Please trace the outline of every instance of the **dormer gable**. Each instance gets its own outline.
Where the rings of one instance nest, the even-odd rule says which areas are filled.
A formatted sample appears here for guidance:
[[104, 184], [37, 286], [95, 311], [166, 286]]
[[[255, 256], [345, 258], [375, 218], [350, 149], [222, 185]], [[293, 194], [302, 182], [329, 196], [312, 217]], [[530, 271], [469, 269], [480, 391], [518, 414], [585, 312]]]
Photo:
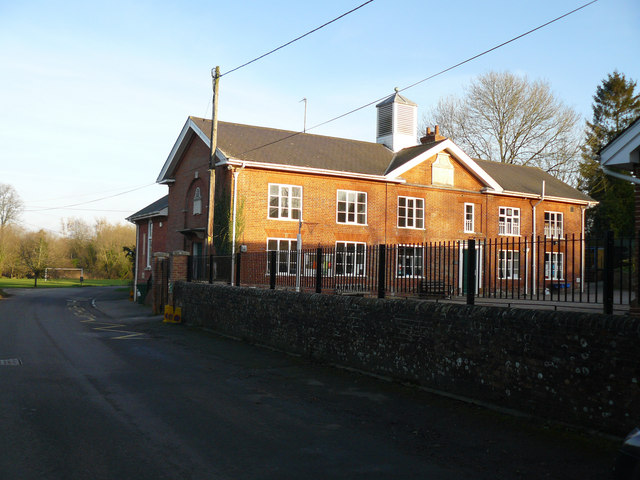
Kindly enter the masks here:
[[403, 149], [395, 155], [385, 174], [386, 178], [393, 179], [411, 175], [410, 171], [421, 166], [429, 169], [428, 179], [425, 183], [446, 187], [456, 186], [455, 169], [455, 164], [460, 164], [472, 176], [478, 180], [481, 188], [501, 193], [504, 189], [482, 168], [449, 139], [441, 139], [428, 143]]

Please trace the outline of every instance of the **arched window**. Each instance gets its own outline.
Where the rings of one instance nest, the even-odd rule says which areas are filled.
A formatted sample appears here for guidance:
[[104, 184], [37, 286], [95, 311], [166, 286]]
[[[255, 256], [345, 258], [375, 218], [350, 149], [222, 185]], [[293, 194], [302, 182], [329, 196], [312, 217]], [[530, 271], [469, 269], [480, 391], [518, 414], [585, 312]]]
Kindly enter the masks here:
[[199, 187], [198, 186], [195, 190], [193, 205], [193, 215], [197, 215], [202, 213], [202, 201], [201, 192]]

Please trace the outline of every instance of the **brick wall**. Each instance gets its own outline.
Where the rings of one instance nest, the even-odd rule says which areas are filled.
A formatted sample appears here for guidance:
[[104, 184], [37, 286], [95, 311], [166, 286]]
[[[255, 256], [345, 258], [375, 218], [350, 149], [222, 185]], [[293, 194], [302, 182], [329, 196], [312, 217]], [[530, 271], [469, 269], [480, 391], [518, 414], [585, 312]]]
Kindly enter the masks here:
[[[136, 256], [138, 283], [143, 283], [149, 280], [152, 274], [151, 266], [147, 267], [147, 253], [148, 245], [147, 241], [149, 226], [149, 219], [144, 219], [136, 222], [138, 239], [137, 241], [138, 249]], [[167, 217], [155, 217], [152, 219], [152, 241], [151, 256], [156, 252], [166, 252], [167, 232]]]
[[183, 317], [189, 324], [203, 326], [221, 333], [319, 360], [403, 381], [410, 381], [427, 388], [559, 421], [621, 435], [636, 426], [640, 411], [640, 365], [637, 360], [637, 348], [640, 338], [640, 320], [602, 315], [465, 306], [415, 301], [384, 300], [240, 288], [217, 285], [177, 283], [174, 288], [175, 305], [182, 307]]
[[[169, 215], [166, 251], [172, 251], [181, 250], [192, 251], [190, 240], [204, 242], [204, 239], [194, 239], [184, 235], [178, 231], [190, 228], [202, 228], [207, 226], [209, 173], [208, 169], [209, 157], [209, 148], [200, 140], [192, 140], [184, 155], [176, 172], [174, 183], [169, 184]], [[196, 187], [200, 188], [202, 199], [202, 207], [201, 214], [193, 215], [193, 198]]]

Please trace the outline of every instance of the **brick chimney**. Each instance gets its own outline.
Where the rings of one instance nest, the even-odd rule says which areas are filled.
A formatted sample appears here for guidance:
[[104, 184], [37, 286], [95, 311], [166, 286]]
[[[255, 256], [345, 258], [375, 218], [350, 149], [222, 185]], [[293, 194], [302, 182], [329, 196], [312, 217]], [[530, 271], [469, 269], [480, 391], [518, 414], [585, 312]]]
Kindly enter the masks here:
[[431, 127], [427, 127], [426, 135], [420, 139], [421, 144], [430, 143], [446, 139], [446, 137], [440, 135], [439, 127], [437, 124], [434, 131], [432, 131]]

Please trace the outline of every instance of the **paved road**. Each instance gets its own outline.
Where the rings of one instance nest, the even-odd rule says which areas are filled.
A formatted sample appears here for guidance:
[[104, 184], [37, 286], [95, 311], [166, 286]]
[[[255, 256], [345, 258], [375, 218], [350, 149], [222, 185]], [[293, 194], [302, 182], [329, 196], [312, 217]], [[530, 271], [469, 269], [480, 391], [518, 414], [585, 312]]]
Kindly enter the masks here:
[[570, 479], [609, 478], [614, 443], [543, 426], [537, 422], [513, 418], [408, 388], [328, 367], [178, 325], [164, 325], [144, 307], [130, 303], [117, 290], [107, 288], [15, 290], [12, 297], [0, 303], [0, 479], [154, 479], [528, 479], [555, 478]]

